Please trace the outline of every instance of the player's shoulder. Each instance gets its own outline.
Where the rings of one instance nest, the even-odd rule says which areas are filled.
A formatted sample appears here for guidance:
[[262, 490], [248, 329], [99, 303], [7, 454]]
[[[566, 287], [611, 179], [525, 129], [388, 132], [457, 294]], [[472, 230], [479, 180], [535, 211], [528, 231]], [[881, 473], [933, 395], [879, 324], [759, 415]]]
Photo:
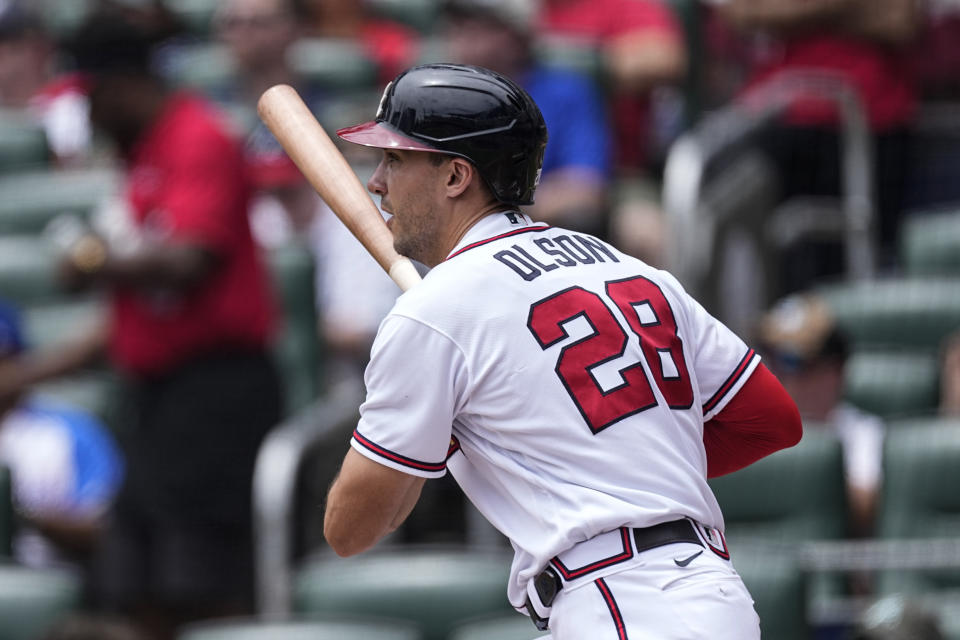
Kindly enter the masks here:
[[399, 296], [393, 310], [401, 315], [435, 317], [439, 313], [454, 307], [461, 307], [473, 303], [479, 288], [484, 285], [485, 277], [475, 266], [474, 256], [464, 256], [455, 262], [445, 262], [438, 265], [425, 274], [422, 281]]

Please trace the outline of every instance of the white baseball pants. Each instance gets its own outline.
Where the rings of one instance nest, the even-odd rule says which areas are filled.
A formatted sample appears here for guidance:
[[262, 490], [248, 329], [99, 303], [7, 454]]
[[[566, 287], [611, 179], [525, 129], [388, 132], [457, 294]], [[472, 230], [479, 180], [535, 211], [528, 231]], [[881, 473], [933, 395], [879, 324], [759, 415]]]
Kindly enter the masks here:
[[715, 554], [711, 549], [692, 543], [682, 542], [651, 549], [639, 554], [627, 566], [593, 579], [566, 586], [554, 601], [550, 615], [550, 639], [558, 640], [760, 640], [759, 619], [753, 607], [753, 600], [731, 563]]

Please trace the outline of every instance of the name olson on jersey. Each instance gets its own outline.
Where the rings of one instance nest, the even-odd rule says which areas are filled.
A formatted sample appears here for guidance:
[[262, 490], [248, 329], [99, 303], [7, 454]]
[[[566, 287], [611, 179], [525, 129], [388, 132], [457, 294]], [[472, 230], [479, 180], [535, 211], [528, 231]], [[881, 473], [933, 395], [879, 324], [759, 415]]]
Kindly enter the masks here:
[[532, 281], [544, 273], [563, 267], [572, 267], [619, 260], [605, 244], [592, 237], [573, 234], [572, 236], [562, 235], [551, 238], [537, 238], [533, 240], [538, 250], [534, 253], [516, 244], [493, 255], [495, 259], [508, 267], [515, 273], [527, 281]]

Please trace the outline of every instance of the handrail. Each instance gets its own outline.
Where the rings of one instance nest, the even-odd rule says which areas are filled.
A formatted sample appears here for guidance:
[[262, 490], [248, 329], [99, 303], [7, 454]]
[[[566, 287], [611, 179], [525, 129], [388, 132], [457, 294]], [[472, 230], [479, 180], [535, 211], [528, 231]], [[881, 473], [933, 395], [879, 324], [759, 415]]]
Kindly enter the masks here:
[[799, 71], [781, 74], [752, 90], [741, 99], [707, 117], [692, 130], [684, 134], [673, 144], [666, 159], [662, 196], [668, 227], [668, 269], [696, 295], [713, 266], [712, 250], [716, 221], [702, 216], [700, 205], [707, 176], [711, 167], [765, 126], [785, 113], [798, 97], [812, 95], [834, 102], [840, 114], [841, 158], [845, 236], [847, 244], [847, 273], [851, 278], [864, 279], [873, 277], [876, 271], [874, 246], [871, 235], [874, 216], [873, 154], [872, 141], [864, 109], [856, 92], [841, 77], [809, 71]]
[[295, 499], [298, 474], [303, 463], [310, 455], [329, 442], [329, 438], [343, 424], [356, 419], [358, 408], [362, 399], [363, 387], [359, 380], [349, 378], [332, 388], [328, 394], [278, 426], [269, 433], [259, 451], [255, 466], [253, 481], [253, 510], [255, 581], [258, 614], [264, 617], [275, 618], [289, 615], [292, 609], [292, 587], [293, 533], [295, 518]]

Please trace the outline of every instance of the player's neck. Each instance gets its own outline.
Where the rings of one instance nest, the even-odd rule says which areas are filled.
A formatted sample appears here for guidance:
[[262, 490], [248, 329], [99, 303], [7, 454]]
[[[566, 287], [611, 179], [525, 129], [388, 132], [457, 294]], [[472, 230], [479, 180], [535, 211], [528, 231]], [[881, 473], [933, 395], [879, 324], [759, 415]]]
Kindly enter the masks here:
[[492, 202], [479, 205], [475, 202], [459, 201], [454, 204], [443, 233], [442, 250], [433, 258], [437, 261], [433, 264], [425, 263], [432, 268], [444, 260], [461, 241], [468, 231], [481, 220], [491, 214], [500, 212], [509, 207], [497, 202]]

